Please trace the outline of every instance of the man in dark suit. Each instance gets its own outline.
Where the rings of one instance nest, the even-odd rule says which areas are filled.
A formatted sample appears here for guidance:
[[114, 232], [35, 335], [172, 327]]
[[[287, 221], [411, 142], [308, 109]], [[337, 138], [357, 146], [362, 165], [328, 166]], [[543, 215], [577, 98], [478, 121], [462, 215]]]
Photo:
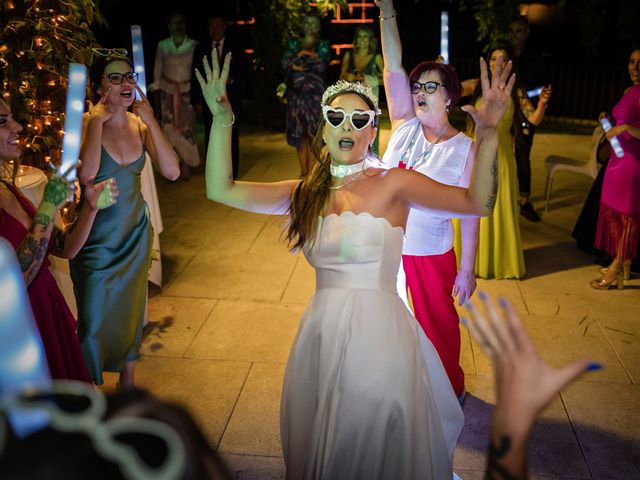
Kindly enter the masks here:
[[[232, 153], [233, 175], [234, 179], [237, 178], [239, 166], [239, 138], [238, 123], [240, 114], [242, 98], [242, 70], [241, 66], [242, 56], [242, 52], [232, 38], [226, 35], [226, 30], [227, 24], [225, 19], [222, 15], [216, 14], [208, 17], [208, 31], [210, 38], [210, 44], [207, 45], [207, 57], [211, 61], [213, 48], [217, 49], [219, 62], [221, 67], [228, 52], [232, 54], [230, 73], [227, 85], [227, 94], [235, 115], [235, 120], [232, 130]], [[205, 134], [206, 146], [208, 149], [209, 135], [213, 119], [209, 110], [205, 105], [204, 110]]]

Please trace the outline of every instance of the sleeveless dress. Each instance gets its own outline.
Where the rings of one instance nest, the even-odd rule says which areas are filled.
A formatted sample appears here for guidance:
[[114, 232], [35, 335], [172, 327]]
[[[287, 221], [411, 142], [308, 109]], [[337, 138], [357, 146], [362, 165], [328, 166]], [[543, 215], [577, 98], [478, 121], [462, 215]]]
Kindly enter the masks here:
[[[76, 322], [49, 269], [50, 262], [48, 257], [54, 244], [50, 240], [48, 251], [39, 271], [34, 278], [27, 289], [31, 307], [43, 344], [50, 373], [53, 379], [74, 380], [90, 382], [90, 378], [82, 354], [76, 331]], [[16, 219], [0, 208], [0, 235], [9, 241], [15, 250], [25, 238], [28, 230]], [[37, 209], [23, 195], [12, 186], [7, 184], [18, 200], [23, 208], [32, 218], [35, 214]]]
[[[613, 256], [619, 255], [623, 260], [630, 259], [636, 256], [638, 247], [638, 241], [640, 234], [640, 140], [625, 132], [617, 137], [625, 153], [620, 159], [612, 152], [604, 176], [595, 241], [595, 246]], [[636, 127], [640, 126], [640, 85], [635, 85], [625, 94], [612, 111], [616, 124], [629, 124]]]
[[[524, 276], [526, 272], [521, 240], [519, 220], [519, 189], [517, 175], [517, 169], [514, 151], [513, 138], [510, 131], [515, 111], [513, 101], [509, 100], [509, 107], [497, 126], [498, 142], [498, 189], [494, 211], [491, 216], [480, 218], [478, 246], [476, 259], [475, 272], [478, 277], [499, 279], [520, 278]], [[456, 239], [455, 244], [456, 252], [459, 257], [461, 246], [461, 240], [459, 232], [459, 222], [454, 222], [456, 229]], [[476, 108], [481, 107], [481, 97], [476, 103]]]
[[314, 246], [304, 249], [307, 260], [316, 270], [316, 292], [303, 316], [287, 363], [281, 405], [281, 436], [288, 479], [373, 479], [451, 479], [453, 450], [463, 423], [462, 412], [437, 354], [420, 327], [397, 294], [396, 281], [403, 245], [403, 230], [367, 213], [344, 212], [321, 218]]
[[[301, 49], [301, 44], [299, 40], [289, 40], [282, 61], [283, 68], [287, 73], [287, 88], [285, 96], [287, 101], [286, 110], [286, 129], [287, 143], [295, 148], [299, 148], [306, 138], [310, 143], [315, 136], [321, 112], [321, 99], [326, 87], [326, 80], [328, 65], [330, 58], [330, 43], [326, 40], [320, 39], [315, 48], [316, 56], [300, 55]], [[293, 70], [294, 66], [300, 70]]]
[[70, 267], [78, 308], [78, 332], [84, 357], [94, 383], [103, 384], [102, 371], [119, 372], [123, 370], [126, 362], [137, 359], [146, 307], [147, 291], [147, 279], [151, 258], [152, 231], [147, 206], [141, 194], [141, 174], [145, 160], [145, 151], [131, 164], [122, 167], [102, 146], [100, 165], [94, 182], [98, 183], [112, 177], [116, 179], [119, 191], [117, 202], [109, 208], [98, 212], [88, 239], [81, 251], [70, 263]]

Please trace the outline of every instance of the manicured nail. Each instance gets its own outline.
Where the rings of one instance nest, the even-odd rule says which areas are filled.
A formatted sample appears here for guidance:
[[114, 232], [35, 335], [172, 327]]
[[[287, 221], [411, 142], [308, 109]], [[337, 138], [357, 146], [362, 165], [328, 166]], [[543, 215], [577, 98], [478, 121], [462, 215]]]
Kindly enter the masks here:
[[473, 310], [473, 306], [468, 300], [464, 302], [463, 306], [467, 309], [471, 311]]
[[597, 362], [593, 362], [589, 363], [586, 369], [588, 371], [597, 371], [602, 369], [603, 367], [603, 365], [601, 363]]
[[506, 309], [507, 307], [507, 303], [504, 297], [500, 296], [498, 300], [499, 304], [504, 308]]
[[479, 298], [484, 301], [487, 299], [487, 294], [485, 292], [481, 291], [478, 293]]
[[464, 317], [460, 317], [460, 321], [464, 326], [468, 326], [468, 322], [466, 318]]

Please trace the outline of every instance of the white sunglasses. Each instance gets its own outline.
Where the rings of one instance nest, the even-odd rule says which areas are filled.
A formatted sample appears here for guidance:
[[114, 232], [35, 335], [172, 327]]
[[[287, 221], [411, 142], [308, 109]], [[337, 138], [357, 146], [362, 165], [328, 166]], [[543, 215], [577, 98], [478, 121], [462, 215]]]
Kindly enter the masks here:
[[349, 118], [351, 125], [357, 130], [361, 130], [372, 124], [375, 118], [376, 112], [371, 110], [347, 112], [341, 108], [336, 108], [325, 105], [322, 108], [323, 117], [327, 123], [331, 125], [334, 128], [338, 128], [345, 122], [346, 118]]
[[[104, 458], [118, 465], [124, 477], [130, 480], [173, 480], [184, 475], [186, 464], [186, 453], [181, 439], [174, 429], [165, 423], [147, 418], [127, 417], [104, 419], [108, 404], [103, 394], [89, 385], [74, 381], [54, 381], [49, 389], [42, 391], [28, 391], [14, 396], [4, 397], [0, 400], [0, 417], [7, 415], [24, 415], [28, 412], [38, 412], [48, 418], [48, 426], [59, 431], [84, 433], [91, 439], [96, 452]], [[132, 436], [136, 437], [138, 442], [162, 443], [165, 456], [161, 464], [149, 463], [138, 451]], [[3, 450], [7, 427], [0, 419], [0, 454]]]

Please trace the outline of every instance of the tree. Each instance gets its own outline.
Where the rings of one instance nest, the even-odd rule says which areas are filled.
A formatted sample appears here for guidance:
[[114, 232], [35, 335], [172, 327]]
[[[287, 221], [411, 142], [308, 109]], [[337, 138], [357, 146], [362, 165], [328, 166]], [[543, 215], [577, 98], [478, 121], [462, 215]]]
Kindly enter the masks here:
[[58, 163], [64, 120], [68, 66], [70, 62], [89, 64], [93, 50], [99, 46], [90, 28], [93, 23], [104, 24], [104, 19], [98, 11], [98, 0], [4, 0], [0, 12], [0, 25], [5, 26], [0, 33], [0, 69], [5, 101], [10, 104], [15, 119], [25, 127], [23, 134], [25, 138], [23, 161], [41, 167], [48, 161]]

